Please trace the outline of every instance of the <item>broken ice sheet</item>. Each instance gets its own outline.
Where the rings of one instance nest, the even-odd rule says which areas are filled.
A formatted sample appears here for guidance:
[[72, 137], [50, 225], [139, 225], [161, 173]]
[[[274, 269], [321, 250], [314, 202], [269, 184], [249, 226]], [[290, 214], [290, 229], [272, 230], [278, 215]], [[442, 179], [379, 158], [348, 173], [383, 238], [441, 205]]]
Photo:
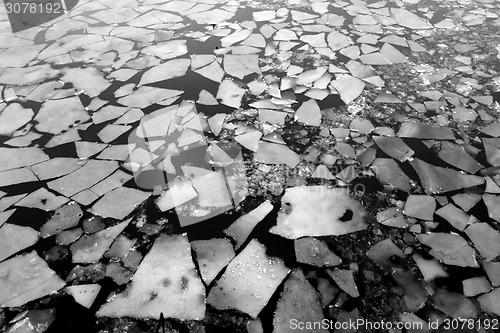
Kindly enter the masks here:
[[422, 160], [416, 158], [409, 163], [417, 173], [424, 188], [428, 191], [434, 194], [442, 193], [482, 185], [485, 181], [483, 177], [467, 174], [451, 169], [432, 165]]
[[108, 250], [104, 253], [104, 257], [116, 260], [120, 259], [125, 258], [132, 249], [136, 243], [137, 239], [129, 239], [126, 235], [120, 234], [116, 239]]
[[433, 216], [436, 208], [436, 202], [432, 196], [422, 195], [410, 195], [407, 199], [404, 209], [404, 215], [410, 216], [424, 220], [433, 220]]
[[323, 76], [326, 72], [328, 68], [326, 66], [322, 66], [317, 68], [303, 72], [297, 76], [295, 84], [299, 85], [307, 85], [317, 80]]
[[312, 237], [303, 237], [305, 238], [296, 239], [294, 242], [295, 254], [297, 262], [311, 265], [319, 267], [325, 266], [330, 267], [339, 265], [343, 262], [336, 254], [331, 251], [326, 243], [322, 241]]
[[142, 49], [141, 52], [142, 53], [155, 56], [160, 58], [164, 60], [175, 58], [183, 55], [188, 53], [187, 44], [187, 40], [172, 40], [156, 44], [157, 45], [148, 46]]
[[273, 210], [273, 206], [270, 201], [266, 200], [256, 208], [244, 215], [239, 218], [228, 227], [224, 232], [227, 235], [233, 239], [236, 243], [235, 247], [237, 251], [241, 247], [257, 224], [261, 221]]
[[99, 196], [101, 196], [121, 186], [128, 181], [133, 178], [133, 176], [121, 170], [117, 170], [117, 171], [107, 178], [90, 188], [92, 192]]
[[107, 265], [106, 270], [106, 276], [110, 277], [117, 285], [123, 285], [127, 284], [130, 280], [132, 276], [133, 272], [128, 269], [124, 267], [120, 264], [116, 262], [112, 262]]
[[168, 102], [172, 100], [169, 104], [172, 104], [178, 96], [180, 96], [184, 91], [159, 88], [146, 86], [140, 87], [131, 94], [127, 96], [119, 98], [117, 101], [121, 105], [139, 108], [145, 108], [155, 103], [159, 104]]
[[[252, 33], [248, 38], [244, 40], [241, 44], [242, 45], [255, 48], [264, 48], [266, 45], [266, 41], [264, 37], [259, 33]], [[258, 53], [259, 52], [261, 51], [257, 49]]]
[[197, 101], [198, 104], [209, 105], [218, 105], [218, 102], [213, 95], [209, 92], [203, 89], [203, 90], [200, 91], [198, 100]]
[[15, 185], [31, 182], [35, 182], [39, 179], [34, 175], [32, 171], [26, 167], [5, 171], [0, 172], [0, 187]]
[[211, 289], [206, 302], [219, 310], [236, 309], [246, 313], [255, 318], [267, 304], [269, 300], [290, 270], [286, 267], [281, 259], [267, 256], [265, 247], [254, 238], [229, 264], [225, 272], [222, 276]]
[[226, 73], [235, 77], [241, 79], [250, 74], [255, 73], [260, 74], [261, 72], [258, 62], [258, 55], [254, 54], [244, 55], [236, 55], [226, 54], [224, 57], [224, 69]]
[[430, 282], [437, 278], [445, 278], [449, 276], [447, 272], [439, 261], [433, 258], [429, 259], [425, 259], [420, 253], [416, 253], [412, 256], [415, 261], [425, 280]]
[[136, 207], [148, 198], [151, 194], [134, 189], [122, 187], [113, 190], [107, 193], [96, 203], [88, 210], [92, 213], [104, 217], [110, 217], [121, 220], [131, 213]]
[[398, 132], [397, 136], [403, 138], [435, 139], [436, 140], [455, 140], [455, 136], [452, 129], [448, 127], [444, 127], [433, 125], [429, 125], [421, 123], [417, 121], [412, 120], [408, 120], [403, 123], [400, 128]]
[[[38, 332], [45, 332], [47, 328], [51, 326], [55, 318], [56, 308], [48, 308], [41, 310], [30, 310], [24, 311], [18, 314], [9, 324], [13, 324], [4, 332], [8, 333], [31, 332], [29, 333]], [[37, 332], [34, 327], [38, 328]]]
[[405, 271], [401, 269], [392, 271], [392, 276], [399, 286], [403, 290], [404, 296], [404, 301], [408, 309], [412, 312], [416, 312], [423, 307], [427, 299], [428, 293], [425, 287], [423, 282], [419, 279], [416, 276], [413, 272]]
[[439, 151], [438, 156], [443, 160], [449, 164], [456, 167], [469, 173], [474, 174], [478, 171], [484, 167], [465, 151], [463, 147], [449, 142], [441, 142]]
[[410, 179], [402, 170], [395, 160], [387, 158], [376, 158], [372, 164], [371, 168], [376, 175], [378, 179], [382, 184], [386, 184], [394, 188], [407, 192], [411, 190]]
[[291, 167], [295, 167], [296, 165], [300, 163], [300, 159], [299, 155], [294, 152], [289, 148], [286, 145], [261, 141], [260, 140], [257, 150], [254, 155], [254, 159], [258, 162], [269, 164], [285, 164]]
[[190, 65], [190, 59], [181, 58], [183, 59], [176, 59], [168, 61], [152, 68], [144, 73], [141, 79], [140, 84], [141, 85], [158, 82], [159, 81], [168, 80], [173, 78], [180, 77], [185, 75]]
[[474, 223], [476, 220], [476, 218], [465, 213], [465, 212], [454, 205], [450, 203], [436, 210], [436, 215], [440, 216], [450, 223], [454, 227], [462, 232], [470, 223]]
[[232, 259], [234, 258], [235, 254], [233, 247], [230, 241], [226, 239], [213, 239], [209, 240], [198, 240], [191, 242], [191, 246], [196, 254], [196, 258], [202, 279], [206, 285], [210, 285], [211, 283], [223, 268], [227, 266]]
[[28, 302], [45, 296], [57, 291], [65, 286], [65, 282], [57, 276], [55, 272], [50, 269], [45, 261], [38, 256], [35, 251], [29, 253], [11, 258], [0, 263], [0, 276], [4, 277], [2, 282], [3, 286], [0, 290], [0, 307], [16, 307], [21, 306]]
[[432, 27], [427, 21], [415, 14], [405, 9], [401, 8], [391, 8], [391, 18], [395, 20], [399, 25], [412, 29], [431, 29]]
[[22, 68], [7, 68], [0, 72], [0, 84], [19, 85], [28, 85], [37, 83], [54, 78], [59, 74], [59, 71], [54, 69], [48, 64], [41, 65], [33, 66]]
[[194, 55], [190, 55], [191, 59], [191, 66], [193, 70], [198, 69], [212, 63], [212, 62], [216, 61], [216, 59], [215, 55], [205, 54], [192, 54]]
[[30, 45], [28, 46], [10, 47], [0, 52], [0, 62], [2, 65], [2, 67], [23, 67], [36, 57], [40, 51], [44, 48], [44, 45]]
[[446, 264], [464, 267], [479, 267], [478, 261], [476, 261], [474, 249], [468, 245], [467, 241], [460, 236], [459, 235], [443, 233], [431, 233], [427, 234], [421, 234], [417, 235], [417, 240], [421, 243], [430, 247], [431, 248], [430, 253], [435, 258]]
[[482, 198], [488, 210], [488, 216], [496, 221], [500, 221], [500, 196], [495, 195], [491, 194], [483, 194]]
[[78, 97], [73, 97], [57, 100], [49, 100], [43, 103], [39, 111], [35, 117], [34, 120], [38, 122], [34, 127], [39, 131], [54, 134], [59, 134], [69, 129], [79, 123], [86, 122], [91, 116], [85, 111], [83, 105]]
[[[283, 291], [280, 298], [277, 303], [273, 321], [273, 332], [278, 333], [290, 332], [291, 323], [295, 320], [302, 323], [309, 322], [309, 323], [320, 322], [325, 318], [322, 310], [318, 293], [305, 277], [302, 269], [295, 269], [289, 276], [285, 282]], [[324, 333], [329, 331], [323, 328], [314, 330], [314, 332], [319, 332]]]
[[5, 144], [10, 146], [13, 147], [24, 147], [31, 146], [34, 141], [37, 140], [42, 137], [42, 134], [37, 133], [33, 132], [29, 132], [28, 134], [21, 136], [15, 137], [5, 142]]
[[109, 143], [113, 141], [132, 128], [132, 126], [128, 125], [120, 125], [110, 124], [103, 128], [97, 135], [101, 140], [101, 141], [105, 143]]
[[62, 145], [66, 143], [69, 143], [81, 140], [81, 138], [77, 129], [78, 128], [70, 128], [70, 129], [66, 131], [61, 134], [53, 136], [45, 145], [44, 147], [47, 148], [51, 148]]
[[39, 233], [35, 230], [31, 228], [27, 227], [20, 226], [12, 224], [7, 223], [0, 227], [0, 261], [2, 261], [10, 256], [19, 252], [33, 245], [38, 241], [39, 237]]
[[[0, 199], [0, 212], [3, 212], [27, 195], [28, 194], [19, 194], [21, 195], [11, 196], [5, 196], [7, 197], [2, 196]], [[0, 190], [0, 193], [4, 193], [6, 192], [1, 192]]]
[[121, 69], [114, 71], [106, 77], [115, 79], [119, 81], [125, 82], [126, 81], [136, 74], [139, 71], [132, 69]]
[[100, 71], [96, 69], [91, 67], [85, 68], [66, 68], [62, 71], [64, 75], [60, 79], [64, 82], [68, 83], [72, 83], [74, 88], [78, 90], [83, 90], [85, 94], [91, 98], [95, 97], [99, 95], [109, 87], [112, 84], [105, 79]]
[[129, 110], [129, 108], [124, 107], [120, 107], [113, 105], [107, 105], [92, 114], [92, 119], [94, 124], [99, 124], [119, 117]]
[[71, 245], [72, 259], [72, 263], [93, 263], [98, 261], [108, 249], [116, 238], [127, 226], [130, 223], [131, 219], [93, 234], [85, 235], [77, 240], [76, 242]]
[[220, 99], [220, 103], [237, 109], [240, 108], [242, 98], [245, 93], [245, 89], [239, 87], [233, 80], [225, 79], [220, 85], [216, 97], [218, 99]]
[[221, 67], [217, 61], [214, 61], [209, 64], [200, 68], [194, 69], [192, 71], [206, 78], [215, 82], [221, 82], [224, 76], [224, 71]]
[[0, 114], [0, 135], [10, 135], [18, 129], [28, 123], [33, 118], [34, 114], [33, 110], [29, 108], [25, 108], [21, 106], [21, 104], [16, 103], [12, 103], [5, 108]]
[[80, 159], [85, 159], [94, 155], [95, 155], [100, 152], [107, 147], [107, 145], [102, 143], [95, 142], [79, 141], [80, 142], [75, 142], [75, 146], [77, 155]]
[[162, 235], [156, 239], [152, 248], [142, 261], [132, 279], [132, 283], [128, 287], [125, 292], [117, 295], [104, 304], [97, 313], [97, 317], [119, 317], [128, 316], [136, 318], [154, 318], [158, 320], [161, 312], [167, 318], [174, 318], [182, 320], [202, 320], [205, 315], [205, 289], [199, 277], [191, 256], [191, 248], [186, 236], [181, 235]]
[[486, 160], [489, 164], [495, 167], [500, 165], [500, 151], [498, 147], [497, 148], [498, 144], [495, 145], [494, 139], [490, 139], [484, 138], [482, 139], [483, 143]]
[[[282, 208], [278, 214], [277, 221], [277, 225], [270, 229], [271, 233], [276, 234], [289, 239], [294, 239], [306, 236], [323, 236], [340, 235], [365, 230], [367, 226], [363, 219], [365, 212], [363, 207], [356, 201], [350, 197], [347, 190], [342, 188], [331, 188], [324, 186], [299, 186], [286, 189], [284, 196], [282, 198]], [[308, 223], [303, 223], [304, 218], [307, 218]]]
[[111, 145], [108, 147], [103, 151], [95, 158], [99, 159], [112, 160], [120, 161], [124, 161], [128, 158], [130, 146], [126, 144], [122, 144], [124, 145]]
[[472, 241], [478, 250], [482, 257], [488, 260], [492, 260], [499, 256], [500, 256], [500, 232], [499, 232], [487, 223], [483, 222], [481, 223], [474, 223], [468, 226], [465, 230], [465, 232]]
[[62, 233], [57, 234], [55, 241], [57, 245], [62, 245], [60, 246], [69, 245], [74, 242], [83, 234], [83, 230], [80, 228], [75, 228], [73, 229], [67, 230], [60, 232]]
[[187, 15], [190, 19], [195, 21], [199, 24], [219, 24], [225, 21], [229, 21], [236, 13], [221, 9], [216, 8], [215, 9], [193, 13]]
[[114, 172], [118, 167], [118, 163], [114, 161], [106, 161], [90, 160], [82, 167], [72, 173], [47, 183], [47, 186], [51, 189], [60, 193], [67, 197], [71, 197], [75, 194], [91, 187]]
[[399, 262], [404, 256], [403, 252], [392, 240], [388, 238], [377, 243], [370, 248], [367, 252], [367, 256], [372, 260], [380, 267], [385, 270], [390, 271], [394, 268], [400, 266]]
[[248, 132], [234, 137], [234, 140], [240, 144], [244, 147], [250, 150], [255, 152], [258, 148], [258, 143], [262, 136], [262, 133], [258, 131], [250, 131]]
[[500, 317], [500, 288], [497, 288], [487, 294], [480, 296], [478, 299], [482, 309], [489, 313], [499, 315]]
[[352, 297], [355, 298], [360, 296], [357, 285], [356, 285], [354, 277], [354, 271], [351, 269], [342, 269], [336, 268], [334, 269], [328, 269], [327, 272], [341, 289]]
[[303, 102], [295, 113], [295, 116], [298, 121], [307, 125], [314, 126], [321, 126], [321, 115], [322, 117], [321, 111], [317, 103], [314, 99]]
[[67, 293], [73, 297], [77, 303], [87, 308], [87, 309], [91, 307], [99, 293], [102, 287], [98, 284], [83, 284], [79, 285], [69, 286], [65, 288], [66, 293]]
[[119, 125], [122, 124], [130, 124], [134, 123], [138, 121], [145, 115], [144, 112], [140, 109], [136, 108], [132, 108], [117, 120], [116, 119], [115, 124]]
[[0, 171], [10, 170], [22, 167], [29, 166], [48, 160], [49, 156], [45, 154], [42, 150], [36, 147], [18, 148], [10, 148], [0, 147]]
[[476, 205], [481, 199], [481, 195], [476, 193], [458, 193], [451, 197], [455, 203], [456, 204], [466, 212], [468, 211]]
[[365, 86], [364, 82], [356, 78], [349, 75], [344, 75], [339, 78], [331, 82], [330, 84], [340, 95], [340, 97], [345, 104], [349, 104], [361, 95]]
[[410, 158], [415, 152], [408, 146], [404, 142], [401, 138], [391, 137], [373, 136], [374, 141], [381, 150], [388, 155], [392, 157], [400, 162], [403, 162]]
[[352, 44], [352, 40], [348, 37], [342, 33], [337, 31], [335, 31], [328, 34], [327, 39], [328, 45], [333, 51], [337, 51]]
[[80, 219], [83, 215], [83, 212], [79, 205], [74, 202], [72, 202], [57, 209], [56, 209], [54, 213], [50, 219], [41, 227], [40, 232], [42, 237], [45, 238], [59, 233], [63, 230], [68, 229], [74, 227], [78, 224]]
[[473, 297], [479, 294], [483, 294], [488, 292], [492, 290], [493, 288], [486, 277], [482, 276], [480, 277], [475, 277], [464, 280], [462, 282], [464, 293], [465, 296], [469, 297]]
[[460, 318], [465, 320], [472, 318], [476, 318], [478, 314], [478, 310], [475, 304], [471, 300], [460, 293], [450, 291], [442, 289], [438, 289], [434, 294], [432, 300], [434, 307], [453, 318]]
[[139, 126], [136, 131], [137, 136], [141, 138], [162, 136], [166, 136], [169, 132], [169, 127], [174, 127], [170, 123], [174, 118], [179, 107], [178, 105], [171, 105], [171, 106], [157, 110], [149, 114], [142, 118]]
[[58, 208], [70, 200], [65, 197], [56, 195], [42, 187], [42, 188], [30, 193], [14, 205], [21, 207], [36, 208], [47, 211], [52, 211]]
[[176, 207], [197, 197], [198, 195], [194, 189], [191, 182], [185, 179], [178, 179], [169, 183], [169, 189], [162, 194], [159, 198], [155, 200], [155, 203], [161, 211], [166, 211]]
[[5, 224], [16, 211], [16, 209], [11, 209], [11, 210], [0, 212], [0, 227]]
[[222, 208], [227, 207], [232, 205], [231, 199], [228, 192], [225, 178], [222, 173], [216, 172], [211, 172], [199, 178], [192, 179], [192, 183], [193, 187], [198, 194], [199, 203], [201, 207], [211, 207]]
[[387, 226], [393, 227], [404, 228], [408, 227], [408, 224], [400, 210], [396, 207], [390, 207], [383, 211], [378, 212], [377, 215], [377, 222]]
[[79, 159], [74, 158], [62, 157], [56, 157], [49, 160], [33, 165], [31, 169], [40, 180], [45, 180], [59, 177], [70, 173], [76, 170], [82, 166]]

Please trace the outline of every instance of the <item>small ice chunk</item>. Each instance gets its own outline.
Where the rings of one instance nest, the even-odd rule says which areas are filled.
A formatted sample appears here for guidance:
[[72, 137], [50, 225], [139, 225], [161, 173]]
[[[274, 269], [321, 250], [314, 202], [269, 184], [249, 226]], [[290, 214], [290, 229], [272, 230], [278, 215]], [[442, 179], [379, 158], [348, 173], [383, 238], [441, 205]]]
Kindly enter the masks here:
[[116, 238], [127, 226], [132, 219], [126, 221], [93, 234], [85, 235], [77, 240], [76, 242], [71, 245], [72, 259], [72, 263], [93, 263], [98, 261], [108, 249]]
[[77, 303], [83, 306], [87, 309], [91, 307], [95, 300], [101, 288], [100, 284], [86, 284], [80, 285], [69, 286], [65, 288], [65, 291], [73, 297]]

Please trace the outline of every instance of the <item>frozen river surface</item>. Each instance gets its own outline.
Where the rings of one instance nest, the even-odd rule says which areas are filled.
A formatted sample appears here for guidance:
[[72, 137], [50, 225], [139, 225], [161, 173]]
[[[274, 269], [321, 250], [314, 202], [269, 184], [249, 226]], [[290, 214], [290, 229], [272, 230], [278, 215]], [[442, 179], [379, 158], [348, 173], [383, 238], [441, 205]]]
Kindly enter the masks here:
[[474, 333], [500, 330], [500, 70], [500, 0], [454, 1], [215, 1], [65, 1], [31, 7], [19, 1], [4, 0], [0, 15], [0, 329], [10, 333], [79, 332], [293, 332], [302, 327], [310, 332], [343, 332], [342, 323], [357, 322], [358, 332], [437, 332], [462, 328]]

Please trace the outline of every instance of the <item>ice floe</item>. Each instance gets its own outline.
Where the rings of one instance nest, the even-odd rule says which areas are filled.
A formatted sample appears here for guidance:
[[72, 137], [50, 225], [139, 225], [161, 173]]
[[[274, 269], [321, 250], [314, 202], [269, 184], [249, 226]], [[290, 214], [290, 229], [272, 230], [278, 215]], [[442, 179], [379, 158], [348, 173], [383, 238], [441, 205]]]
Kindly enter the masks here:
[[152, 248], [141, 263], [133, 277], [132, 282], [127, 291], [113, 297], [96, 312], [98, 317], [117, 317], [128, 316], [138, 318], [154, 318], [159, 319], [160, 313], [169, 318], [175, 318], [183, 320], [202, 320], [205, 315], [205, 289], [199, 277], [191, 257], [191, 248], [186, 237], [181, 235], [161, 235], [155, 242]]
[[290, 270], [286, 267], [281, 259], [269, 257], [266, 253], [266, 247], [256, 240], [251, 240], [249, 244], [230, 262], [221, 278], [215, 284], [208, 294], [207, 303], [218, 309], [224, 310], [231, 309], [236, 309], [246, 313], [255, 318], [266, 305], [269, 300]]
[[[361, 205], [349, 196], [343, 188], [330, 188], [323, 186], [303, 186], [288, 188], [282, 198], [282, 209], [278, 214], [277, 225], [270, 229], [270, 232], [290, 239], [294, 239], [305, 236], [316, 236], [341, 235], [366, 229], [366, 224], [363, 219], [364, 214], [364, 210]], [[306, 224], [302, 223], [305, 216], [310, 222]]]
[[0, 291], [0, 307], [16, 307], [21, 306], [30, 301], [46, 296], [63, 288], [67, 284], [51, 269], [50, 269], [45, 261], [37, 255], [35, 251], [9, 259], [0, 263], [0, 275], [7, 277], [3, 282], [4, 287]]

